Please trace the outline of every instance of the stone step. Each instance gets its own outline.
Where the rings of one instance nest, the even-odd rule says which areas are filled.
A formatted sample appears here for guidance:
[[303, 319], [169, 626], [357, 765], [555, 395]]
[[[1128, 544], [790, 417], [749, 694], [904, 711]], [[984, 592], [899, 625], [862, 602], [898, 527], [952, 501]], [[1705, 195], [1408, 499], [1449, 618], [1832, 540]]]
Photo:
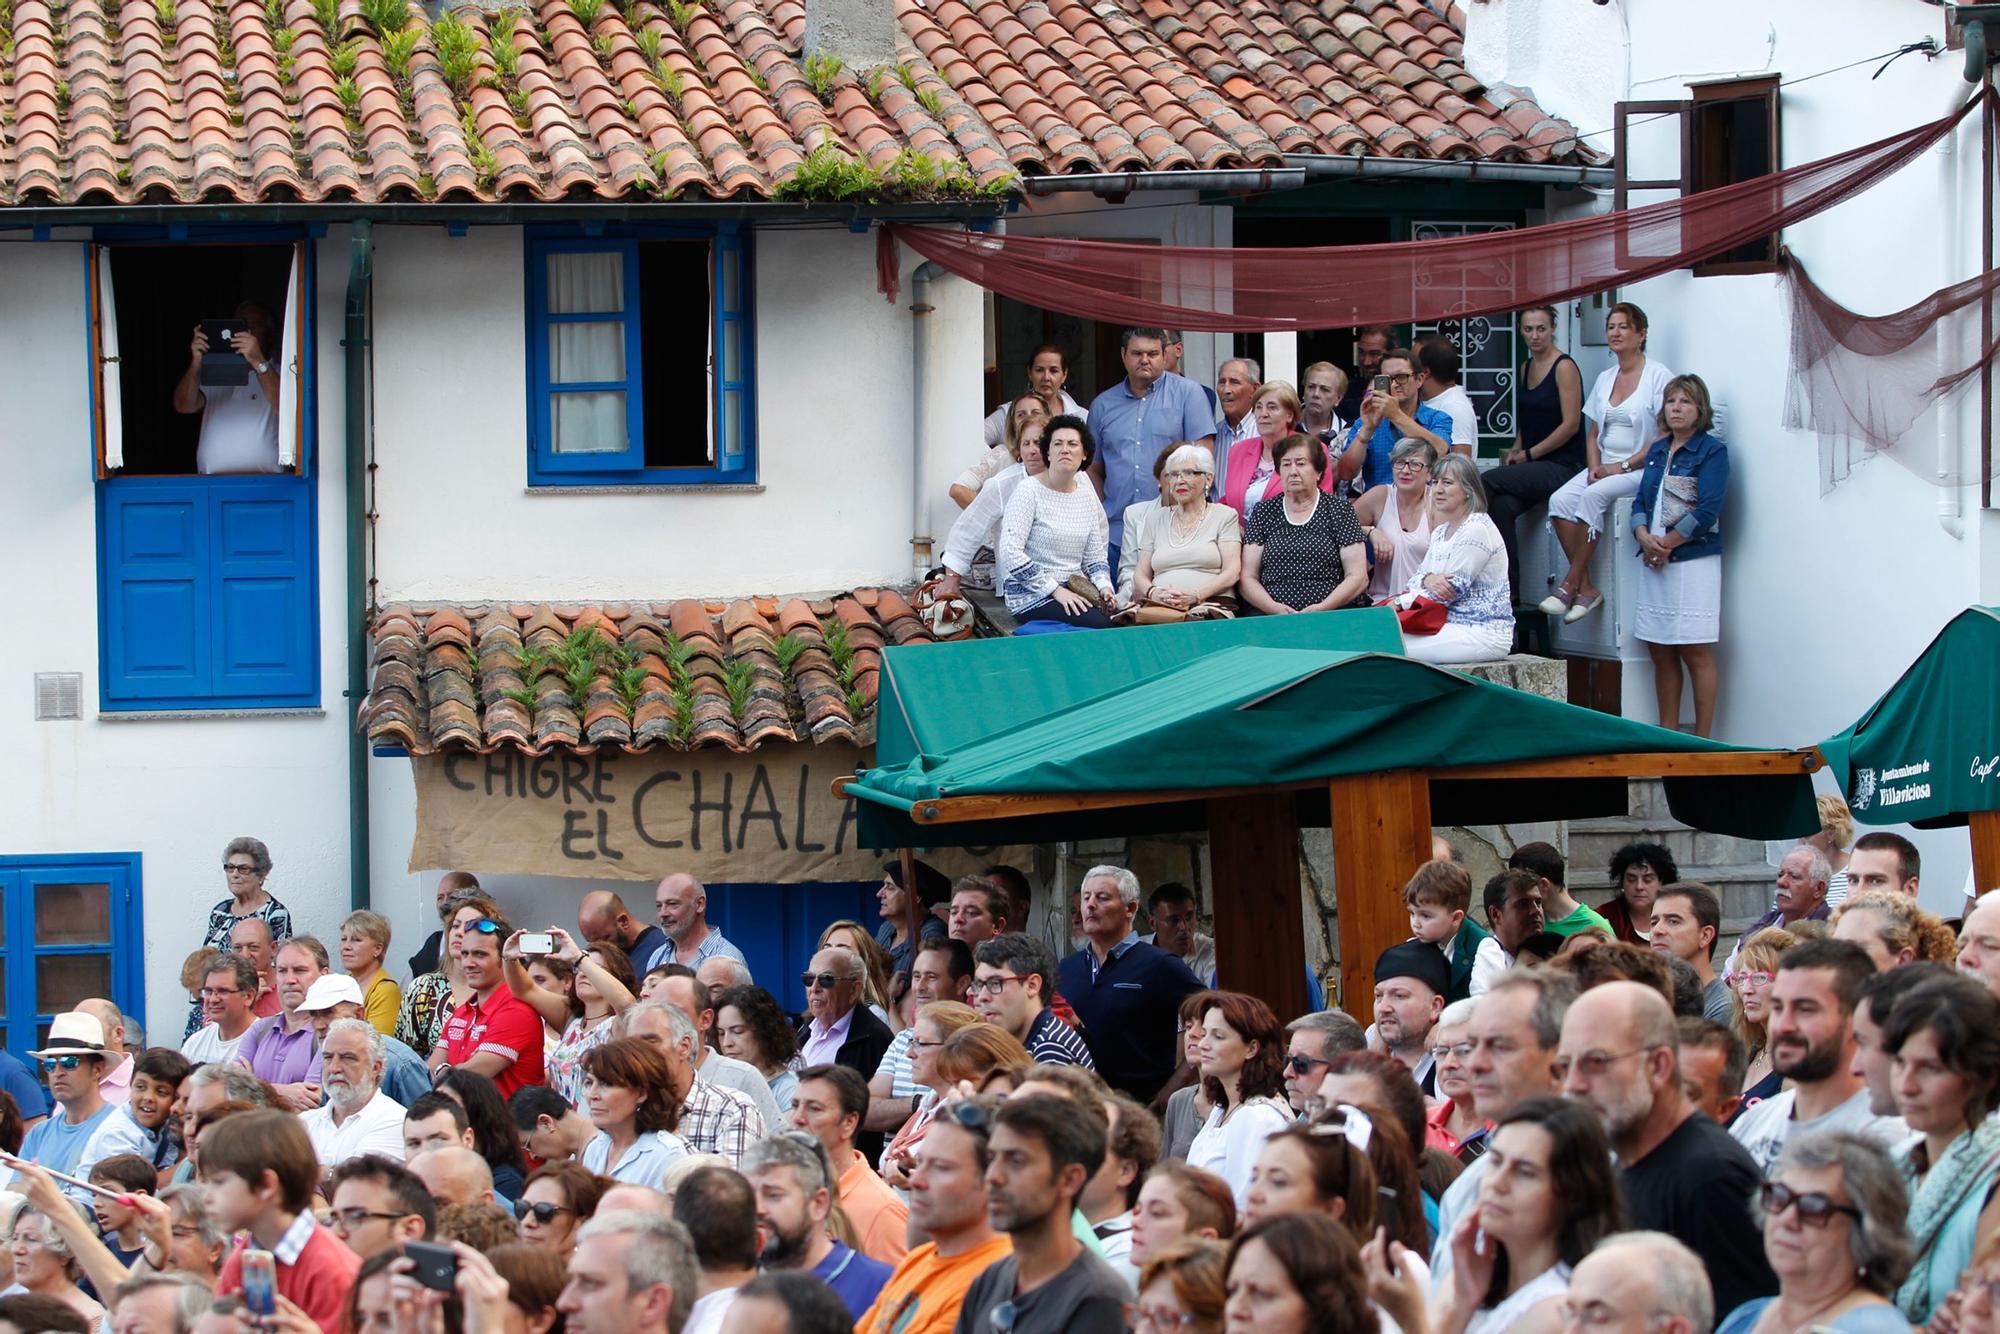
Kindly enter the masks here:
[[1655, 842], [1665, 846], [1687, 878], [1695, 867], [1757, 863], [1765, 858], [1763, 842], [1697, 831], [1663, 816], [1631, 815], [1569, 821], [1568, 860], [1575, 878], [1582, 879], [1582, 870], [1606, 868], [1618, 849], [1635, 842]]

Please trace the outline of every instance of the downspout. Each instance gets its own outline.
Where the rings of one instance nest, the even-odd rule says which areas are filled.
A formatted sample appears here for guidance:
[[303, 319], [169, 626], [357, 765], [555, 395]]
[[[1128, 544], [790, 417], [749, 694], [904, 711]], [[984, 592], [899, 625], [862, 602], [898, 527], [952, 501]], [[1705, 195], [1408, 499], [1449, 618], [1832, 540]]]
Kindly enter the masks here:
[[370, 908], [370, 814], [368, 769], [370, 742], [355, 725], [353, 714], [365, 697], [370, 607], [366, 555], [370, 437], [370, 302], [372, 271], [372, 228], [368, 218], [355, 219], [350, 228], [350, 270], [346, 294], [344, 327], [346, 520], [348, 665], [346, 697], [349, 714], [349, 791], [350, 909]]
[[947, 272], [935, 262], [925, 261], [912, 274], [912, 399], [912, 556], [915, 578], [921, 580], [932, 566], [933, 537], [930, 533], [930, 489], [924, 440], [930, 392], [929, 371], [930, 314], [935, 310], [929, 299], [930, 283]]

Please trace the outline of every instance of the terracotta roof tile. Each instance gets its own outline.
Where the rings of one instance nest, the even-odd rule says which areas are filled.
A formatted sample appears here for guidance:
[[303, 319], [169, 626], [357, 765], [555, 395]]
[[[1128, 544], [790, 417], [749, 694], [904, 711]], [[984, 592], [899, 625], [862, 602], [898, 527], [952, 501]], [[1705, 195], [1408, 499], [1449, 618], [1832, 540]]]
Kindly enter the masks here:
[[1484, 86], [1464, 68], [1460, 12], [1442, 0], [893, 0], [905, 46], [896, 68], [840, 71], [822, 100], [803, 70], [804, 5], [798, 0], [700, 0], [676, 23], [650, 0], [604, 6], [586, 28], [565, 0], [533, 0], [511, 34], [512, 59], [495, 60], [496, 19], [461, 10], [478, 43], [473, 79], [448, 85], [422, 8], [408, 9], [419, 47], [399, 76], [354, 0], [343, 0], [335, 32], [324, 32], [310, 0], [277, 0], [286, 26], [274, 30], [265, 0], [166, 0], [169, 22], [154, 0], [15, 0], [9, 54], [0, 56], [0, 109], [12, 123], [0, 146], [0, 206], [75, 202], [696, 196], [766, 198], [816, 149], [829, 143], [883, 168], [906, 150], [967, 168], [983, 183], [1017, 174], [1274, 166], [1286, 152], [1573, 162], [1586, 155], [1573, 130], [1514, 88]]
[[370, 689], [358, 712], [358, 726], [372, 741], [426, 754], [449, 748], [546, 750], [718, 746], [745, 751], [766, 743], [868, 740], [883, 646], [929, 642], [933, 636], [901, 592], [862, 588], [830, 602], [767, 598], [614, 605], [393, 605], [377, 611], [371, 629], [373, 663]]

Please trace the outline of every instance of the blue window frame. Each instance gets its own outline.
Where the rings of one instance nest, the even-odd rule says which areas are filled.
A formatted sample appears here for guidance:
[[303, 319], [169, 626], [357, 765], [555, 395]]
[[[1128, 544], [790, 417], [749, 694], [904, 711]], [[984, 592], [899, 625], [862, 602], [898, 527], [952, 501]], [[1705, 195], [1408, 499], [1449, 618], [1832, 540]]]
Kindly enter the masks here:
[[[311, 708], [320, 705], [316, 501], [313, 246], [297, 228], [188, 239], [144, 229], [107, 230], [86, 253], [89, 365], [93, 398], [101, 711]], [[177, 461], [167, 439], [193, 431], [190, 418], [170, 421], [165, 392], [185, 364], [185, 330], [175, 320], [208, 288], [255, 273], [247, 291], [279, 311], [279, 473], [194, 476], [192, 453]], [[117, 273], [127, 301], [112, 291]]]
[[106, 997], [142, 1025], [144, 1021], [143, 933], [140, 857], [136, 852], [68, 855], [0, 856], [0, 994], [5, 1000], [5, 1046], [22, 1059], [43, 1040], [53, 1017], [89, 997]]
[[[587, 236], [533, 228], [527, 239], [528, 479], [531, 485], [650, 485], [750, 483], [756, 481], [752, 270], [748, 228], [738, 223], [712, 226], [613, 230]], [[687, 415], [689, 403], [701, 405], [699, 425]]]

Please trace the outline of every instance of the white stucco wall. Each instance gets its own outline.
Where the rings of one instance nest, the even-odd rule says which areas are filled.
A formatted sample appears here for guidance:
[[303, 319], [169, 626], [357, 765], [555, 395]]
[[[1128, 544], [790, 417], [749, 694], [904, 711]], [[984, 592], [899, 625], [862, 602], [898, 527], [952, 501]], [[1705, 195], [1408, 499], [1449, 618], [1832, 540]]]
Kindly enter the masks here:
[[[178, 984], [179, 963], [198, 942], [210, 906], [226, 895], [220, 867], [224, 844], [239, 834], [260, 837], [276, 862], [267, 887], [290, 907], [297, 927], [333, 941], [348, 905], [342, 597], [341, 455], [338, 392], [321, 395], [319, 520], [322, 716], [112, 722], [99, 715], [95, 516], [85, 339], [83, 247], [73, 242], [0, 244], [0, 396], [8, 405], [8, 479], [0, 494], [0, 568], [9, 571], [14, 612], [0, 654], [0, 752], [11, 759], [0, 773], [0, 854], [140, 852], [144, 905], [145, 1011], [151, 1038], [178, 1045], [187, 1002]], [[81, 721], [33, 722], [31, 677], [39, 671], [82, 673]], [[333, 262], [320, 267], [318, 353], [322, 370], [337, 366], [344, 265]], [[345, 229], [333, 229], [321, 258], [345, 256]]]
[[[1853, 721], [1958, 609], [2000, 596], [2000, 517], [1980, 513], [1975, 490], [1942, 491], [1895, 461], [1877, 457], [1828, 495], [1819, 494], [1816, 438], [1781, 428], [1790, 323], [1781, 287], [1773, 277], [1693, 277], [1684, 270], [1623, 289], [1651, 317], [1651, 352], [1674, 370], [1701, 373], [1726, 411], [1733, 472], [1726, 524], [1720, 735], [1740, 743], [1797, 744], [1826, 736]], [[1903, 58], [1874, 80], [1875, 54], [1943, 31], [1940, 12], [1886, 0], [1778, 0], [1750, 11], [1724, 0], [1585, 5], [1569, 0], [1493, 0], [1468, 6], [1467, 60], [1480, 78], [1531, 87], [1542, 105], [1586, 131], [1609, 127], [1617, 100], [1685, 98], [1690, 81], [1780, 72], [1783, 164], [1814, 160], [1934, 118], [1967, 97], [1959, 56]], [[1785, 241], [1835, 300], [1864, 313], [1891, 312], [1978, 270], [1978, 136], [1970, 121], [1947, 147], [1932, 151], [1872, 190], [1786, 232]], [[1935, 467], [1940, 430], [1956, 467], [1977, 476], [1978, 400], [1975, 386], [1918, 421], [1904, 447], [1918, 467]], [[1907, 832], [1924, 851], [1926, 905], [1955, 911], [1969, 858], [1963, 831]], [[1643, 646], [1625, 646], [1624, 700], [1627, 716], [1653, 717], [1653, 685]], [[1963, 536], [1948, 532], [1938, 515], [1940, 498], [1964, 506]]]

